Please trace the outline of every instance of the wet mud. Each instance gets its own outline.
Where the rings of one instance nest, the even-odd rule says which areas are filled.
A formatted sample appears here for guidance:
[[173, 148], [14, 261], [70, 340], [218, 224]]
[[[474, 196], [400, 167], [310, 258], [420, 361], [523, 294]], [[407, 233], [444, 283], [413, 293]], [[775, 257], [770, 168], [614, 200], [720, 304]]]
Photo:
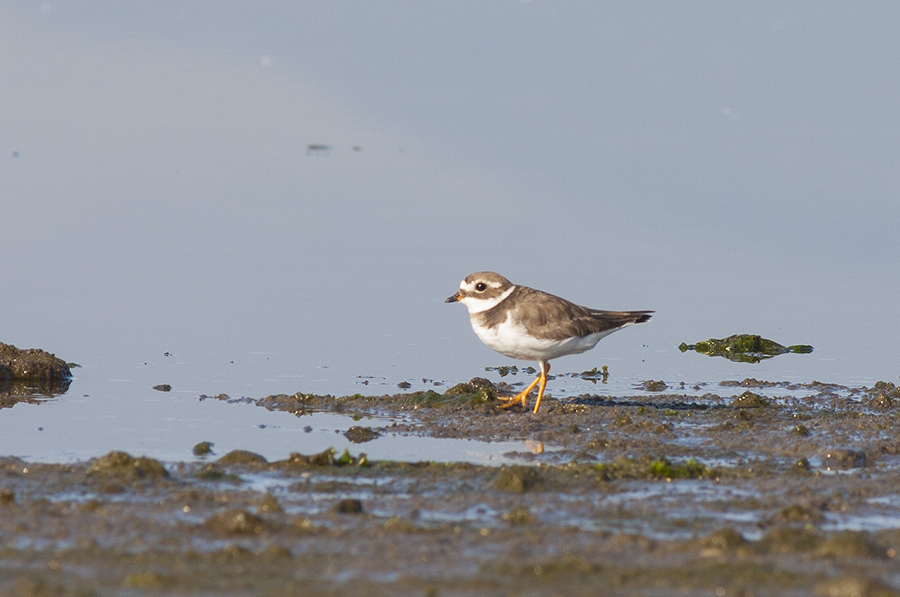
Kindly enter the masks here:
[[[888, 382], [865, 388], [752, 380], [626, 397], [587, 395], [562, 402], [548, 397], [539, 414], [501, 407], [495, 396], [512, 389], [476, 379], [442, 393], [422, 392], [375, 397], [296, 394], [253, 399], [215, 398], [294, 413], [300, 426], [306, 414], [324, 411], [353, 415], [354, 452], [293, 453], [276, 462], [240, 449], [217, 457], [203, 441], [194, 450], [206, 460], [166, 465], [121, 451], [74, 465], [31, 464], [10, 457], [0, 461], [0, 595], [134, 595], [139, 594], [322, 595], [816, 595], [853, 596], [900, 595], [900, 436], [900, 389]], [[525, 441], [532, 450], [512, 455], [504, 466], [373, 461], [363, 454], [369, 443], [404, 435]]]

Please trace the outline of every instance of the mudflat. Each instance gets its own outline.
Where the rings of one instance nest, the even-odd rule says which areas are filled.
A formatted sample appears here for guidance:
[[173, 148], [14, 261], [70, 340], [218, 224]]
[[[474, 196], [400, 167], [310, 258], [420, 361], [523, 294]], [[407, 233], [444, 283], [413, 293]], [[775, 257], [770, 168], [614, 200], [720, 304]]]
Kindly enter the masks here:
[[[500, 407], [496, 394], [507, 389], [476, 379], [445, 391], [376, 396], [279, 395], [239, 401], [294, 413], [300, 421], [310, 412], [338, 412], [359, 418], [359, 425], [346, 432], [359, 452], [292, 453], [275, 462], [241, 449], [220, 456], [203, 443], [195, 449], [206, 460], [168, 464], [120, 452], [75, 465], [36, 464], [9, 457], [0, 461], [0, 595], [279, 595], [290, 594], [361, 595], [897, 595], [900, 540], [900, 390], [888, 381], [860, 388], [818, 383], [794, 384], [749, 379], [697, 388], [668, 388], [661, 382], [646, 381], [654, 393], [630, 397], [587, 395], [563, 401], [546, 398], [539, 414]], [[503, 466], [369, 460], [364, 453], [367, 442], [409, 434], [497, 441], [524, 440], [532, 450], [512, 455]]]

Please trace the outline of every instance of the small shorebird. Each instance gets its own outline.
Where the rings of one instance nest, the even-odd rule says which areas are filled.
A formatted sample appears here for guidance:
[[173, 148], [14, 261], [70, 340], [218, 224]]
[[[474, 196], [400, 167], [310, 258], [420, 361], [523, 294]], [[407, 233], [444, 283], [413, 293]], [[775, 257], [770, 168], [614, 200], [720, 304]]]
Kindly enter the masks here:
[[577, 305], [559, 297], [527, 287], [514, 284], [495, 272], [477, 272], [466, 277], [460, 284], [459, 291], [444, 301], [448, 303], [459, 302], [468, 308], [472, 328], [481, 341], [494, 350], [510, 358], [538, 361], [540, 374], [525, 390], [511, 398], [502, 398], [508, 402], [504, 408], [519, 402], [526, 408], [528, 394], [539, 384], [538, 396], [533, 412], [537, 414], [545, 388], [551, 360], [562, 356], [581, 353], [593, 348], [602, 338], [624, 327], [650, 320], [652, 311], [630, 311], [626, 312], [597, 310]]

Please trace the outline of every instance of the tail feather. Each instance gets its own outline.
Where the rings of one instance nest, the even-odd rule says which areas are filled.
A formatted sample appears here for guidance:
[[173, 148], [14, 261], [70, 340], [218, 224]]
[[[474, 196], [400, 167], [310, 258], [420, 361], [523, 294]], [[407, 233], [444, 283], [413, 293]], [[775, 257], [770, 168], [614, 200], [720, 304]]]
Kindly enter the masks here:
[[641, 323], [649, 321], [651, 319], [651, 315], [655, 311], [633, 311], [628, 313], [633, 316], [634, 316], [633, 323]]

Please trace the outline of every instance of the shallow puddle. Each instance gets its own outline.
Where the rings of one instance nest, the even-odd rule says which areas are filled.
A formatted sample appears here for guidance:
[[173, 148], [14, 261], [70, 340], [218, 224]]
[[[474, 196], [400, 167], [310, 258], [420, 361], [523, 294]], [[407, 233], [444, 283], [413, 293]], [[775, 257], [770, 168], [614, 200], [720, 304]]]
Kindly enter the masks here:
[[[212, 442], [213, 458], [234, 449], [248, 449], [273, 460], [286, 457], [290, 452], [317, 453], [329, 448], [365, 453], [371, 458], [414, 462], [435, 460], [484, 464], [499, 464], [523, 461], [537, 448], [535, 443], [520, 441], [493, 442], [476, 439], [434, 437], [409, 431], [405, 426], [403, 433], [389, 431], [392, 423], [408, 421], [406, 416], [362, 416], [310, 411], [300, 415], [263, 409], [238, 401], [227, 404], [217, 400], [200, 400], [155, 393], [156, 400], [134, 401], [134, 410], [157, 410], [150, 422], [165, 422], [165, 429], [153, 424], [112, 427], [118, 415], [108, 414], [108, 428], [88, 430], [85, 426], [92, 422], [88, 413], [98, 406], [87, 397], [68, 397], [38, 404], [19, 404], [5, 411], [0, 419], [0, 454], [15, 455], [29, 462], [63, 463], [81, 461], [118, 449], [171, 462], [210, 459], [194, 456], [191, 448], [199, 442]], [[353, 443], [344, 435], [353, 426], [381, 429], [379, 437], [364, 443]]]

